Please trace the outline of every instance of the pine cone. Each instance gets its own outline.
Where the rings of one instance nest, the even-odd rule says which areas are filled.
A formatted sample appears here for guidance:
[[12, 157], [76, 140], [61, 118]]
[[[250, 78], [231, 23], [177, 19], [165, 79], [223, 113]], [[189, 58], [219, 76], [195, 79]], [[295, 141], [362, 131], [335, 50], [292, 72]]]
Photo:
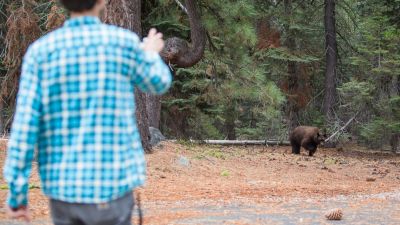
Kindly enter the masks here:
[[325, 217], [329, 220], [341, 220], [343, 215], [343, 213], [341, 209], [334, 209], [332, 210], [331, 210], [325, 214]]

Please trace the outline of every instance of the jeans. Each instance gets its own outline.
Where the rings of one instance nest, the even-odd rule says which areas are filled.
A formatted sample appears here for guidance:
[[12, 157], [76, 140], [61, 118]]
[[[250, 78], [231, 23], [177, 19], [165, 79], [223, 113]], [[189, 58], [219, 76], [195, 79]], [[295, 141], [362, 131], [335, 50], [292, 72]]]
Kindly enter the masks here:
[[119, 198], [106, 203], [96, 204], [91, 204], [69, 203], [52, 199], [51, 198], [50, 203], [51, 213], [52, 219], [55, 225], [131, 225], [132, 212], [134, 205], [134, 201], [132, 192], [129, 193]]

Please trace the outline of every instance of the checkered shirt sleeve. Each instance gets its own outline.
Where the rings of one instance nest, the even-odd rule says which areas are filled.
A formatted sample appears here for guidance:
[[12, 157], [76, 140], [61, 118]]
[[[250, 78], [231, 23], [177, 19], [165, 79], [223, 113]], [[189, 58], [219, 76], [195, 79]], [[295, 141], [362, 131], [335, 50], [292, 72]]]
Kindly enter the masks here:
[[145, 52], [140, 49], [140, 40], [134, 33], [117, 27], [103, 24], [95, 17], [79, 17], [67, 21], [63, 27], [43, 37], [31, 45], [24, 58], [14, 121], [12, 126], [4, 172], [4, 176], [9, 185], [8, 206], [15, 207], [27, 204], [28, 181], [36, 148], [38, 168], [44, 194], [51, 198], [72, 203], [97, 203], [106, 202], [121, 196], [144, 183], [146, 165], [135, 115], [134, 88], [138, 87], [145, 92], [155, 94], [165, 93], [171, 85], [172, 77], [169, 69], [156, 53]]
[[37, 142], [39, 127], [39, 123], [41, 112], [41, 89], [38, 75], [39, 73], [37, 64], [35, 62], [35, 58], [31, 55], [33, 51], [28, 51], [23, 61], [23, 65], [20, 82], [16, 111], [13, 123], [12, 135], [8, 145], [9, 150], [5, 165], [4, 176], [7, 181], [8, 181], [10, 193], [8, 196], [8, 204], [14, 208], [20, 205], [26, 205], [27, 201], [28, 181], [31, 170], [32, 161], [34, 153], [34, 148]]

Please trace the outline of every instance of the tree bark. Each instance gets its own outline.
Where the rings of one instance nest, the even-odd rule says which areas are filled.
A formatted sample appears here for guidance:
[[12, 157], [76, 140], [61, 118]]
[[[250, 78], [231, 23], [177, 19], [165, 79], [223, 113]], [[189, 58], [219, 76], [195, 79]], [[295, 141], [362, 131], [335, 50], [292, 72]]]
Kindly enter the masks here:
[[[298, 94], [296, 92], [298, 89], [299, 82], [298, 75], [297, 63], [293, 61], [288, 61], [287, 64], [288, 86], [288, 102], [286, 110], [286, 114], [288, 119], [288, 127], [289, 131], [293, 130], [294, 128], [298, 126], [298, 117], [299, 109], [297, 105], [296, 98], [292, 97]], [[296, 47], [296, 43], [295, 36], [290, 29], [290, 21], [285, 25], [285, 29], [287, 33], [287, 37], [285, 41], [285, 46], [291, 51], [295, 51]], [[290, 18], [292, 17], [292, 0], [285, 0], [284, 2], [285, 12], [286, 16]]]
[[335, 0], [325, 0], [325, 15], [324, 19], [325, 23], [325, 44], [326, 60], [325, 83], [325, 94], [324, 99], [323, 110], [325, 117], [325, 123], [328, 124], [333, 121], [334, 117], [333, 112], [333, 108], [335, 103], [336, 89], [336, 85], [335, 83], [337, 75], [337, 70], [336, 72], [337, 64], [337, 47], [336, 34], [335, 11]]
[[[399, 83], [399, 75], [392, 75], [392, 78], [390, 88], [390, 97], [397, 97], [399, 94]], [[394, 130], [394, 131], [391, 132], [390, 142], [391, 148], [393, 153], [396, 153], [399, 146], [400, 138], [400, 133]], [[395, 115], [391, 115], [394, 116], [395, 119], [396, 117]]]
[[166, 44], [164, 49], [161, 53], [161, 55], [165, 61], [178, 67], [182, 67], [183, 68], [192, 66], [199, 62], [203, 56], [205, 48], [206, 42], [206, 33], [202, 23], [201, 17], [198, 9], [195, 0], [186, 0], [185, 5], [187, 9], [191, 31], [191, 42], [190, 46], [185, 40], [183, 40], [176, 37], [166, 39]]
[[[7, 18], [6, 18], [5, 14], [0, 13], [0, 49], [4, 49], [5, 48], [4, 39], [6, 32], [6, 26], [5, 26]], [[4, 119], [5, 115], [4, 116], [5, 108], [4, 103], [5, 99], [3, 99], [1, 93], [0, 95], [0, 136], [4, 131], [5, 123]], [[6, 11], [5, 8], [8, 3], [8, 1], [6, 1], [2, 4], [0, 4], [0, 10], [1, 12], [5, 12]], [[0, 70], [0, 81], [5, 75], [5, 71]]]
[[147, 116], [146, 103], [146, 95], [138, 89], [136, 87], [135, 91], [136, 111], [137, 124], [139, 129], [142, 142], [143, 149], [144, 149], [146, 153], [151, 153], [152, 149], [150, 143], [150, 138], [149, 125]]
[[150, 127], [153, 127], [159, 129], [160, 127], [161, 108], [162, 108], [161, 100], [161, 96], [146, 94], [146, 106], [148, 119], [148, 123]]
[[[102, 19], [106, 22], [112, 24], [117, 25], [135, 32], [140, 37], [142, 36], [141, 15], [141, 0], [116, 0], [107, 2], [107, 8]], [[146, 153], [150, 153], [152, 149], [149, 140], [150, 135], [147, 115], [146, 102], [146, 95], [136, 88], [135, 91], [136, 115], [137, 122], [138, 128], [140, 132], [142, 143], [143, 148]]]
[[228, 140], [236, 140], [235, 123], [235, 107], [232, 102], [232, 105], [227, 106], [225, 110], [225, 124], [224, 124], [227, 137]]
[[[161, 53], [163, 60], [168, 63], [183, 68], [192, 66], [199, 62], [203, 56], [205, 48], [206, 42], [206, 33], [202, 23], [201, 17], [198, 9], [195, 0], [186, 0], [185, 4], [189, 18], [189, 20], [191, 31], [191, 44], [188, 44], [187, 41], [176, 37], [168, 38], [165, 43], [165, 47]], [[160, 128], [161, 102], [161, 96], [147, 95], [146, 98], [147, 115], [149, 120], [149, 125], [156, 128]]]

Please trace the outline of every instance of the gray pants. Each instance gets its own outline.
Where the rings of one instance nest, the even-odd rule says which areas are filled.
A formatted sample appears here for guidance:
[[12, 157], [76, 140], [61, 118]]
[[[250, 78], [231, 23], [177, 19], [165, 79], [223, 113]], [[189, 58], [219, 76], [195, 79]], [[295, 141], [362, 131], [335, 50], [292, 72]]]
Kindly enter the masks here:
[[115, 200], [111, 201], [107, 203], [99, 204], [85, 204], [69, 203], [61, 201], [51, 199], [50, 204], [52, 219], [55, 225], [131, 225], [132, 212], [134, 205], [134, 201], [132, 192], [129, 193]]

